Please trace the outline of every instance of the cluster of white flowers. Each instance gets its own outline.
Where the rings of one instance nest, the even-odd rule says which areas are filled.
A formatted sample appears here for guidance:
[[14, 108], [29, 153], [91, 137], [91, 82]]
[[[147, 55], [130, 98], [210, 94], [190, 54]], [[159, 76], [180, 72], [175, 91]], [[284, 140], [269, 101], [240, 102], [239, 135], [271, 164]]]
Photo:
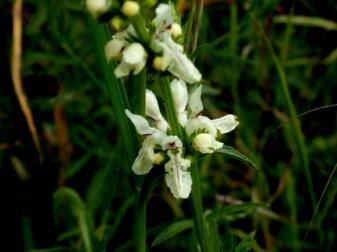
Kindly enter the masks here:
[[[212, 153], [224, 145], [216, 140], [218, 135], [230, 132], [237, 127], [239, 123], [234, 115], [228, 115], [214, 120], [202, 115], [203, 105], [201, 98], [202, 86], [200, 85], [189, 93], [186, 83], [193, 84], [201, 81], [201, 74], [183, 51], [183, 46], [176, 42], [176, 38], [182, 35], [182, 28], [175, 18], [175, 13], [171, 5], [165, 4], [159, 4], [155, 11], [155, 17], [152, 21], [153, 27], [149, 41], [146, 47], [154, 54], [152, 66], [159, 71], [167, 71], [177, 78], [170, 83], [171, 91], [177, 118], [186, 135], [185, 143], [178, 136], [170, 135], [170, 126], [161, 113], [159, 107], [157, 99], [152, 91], [146, 89], [146, 116], [150, 120], [126, 110], [126, 114], [134, 125], [138, 134], [144, 136], [144, 140], [132, 167], [135, 174], [142, 175], [149, 173], [154, 166], [165, 162], [165, 181], [175, 198], [187, 198], [191, 192], [192, 180], [191, 175], [188, 170], [191, 165], [191, 160], [184, 158], [186, 150], [184, 144], [190, 144], [193, 150], [204, 154]], [[135, 28], [130, 24], [126, 29], [115, 34], [105, 47], [105, 54], [108, 61], [113, 60], [119, 62], [114, 73], [117, 78], [125, 77], [131, 73], [135, 75], [141, 72], [146, 65], [149, 54], [141, 43]], [[87, 7], [95, 18], [110, 7], [111, 1], [107, 0], [87, 0]], [[129, 18], [139, 14], [139, 4], [133, 1], [125, 1], [121, 12]]]
[[[156, 10], [156, 15], [152, 22], [155, 29], [151, 37], [150, 43], [148, 45], [155, 55], [153, 65], [156, 70], [169, 72], [178, 78], [190, 83], [195, 83], [201, 81], [201, 74], [188, 57], [184, 54], [182, 45], [174, 41], [174, 38], [179, 37], [182, 33], [181, 27], [174, 19], [174, 12], [169, 4], [159, 4]], [[127, 76], [132, 72], [137, 75], [146, 65], [148, 52], [144, 49], [143, 45], [137, 42], [139, 39], [131, 23], [127, 29], [114, 35], [111, 41], [108, 42], [105, 48], [106, 57], [108, 61], [113, 60], [120, 62], [115, 71], [116, 78]], [[126, 1], [123, 7], [123, 13], [127, 13], [131, 9], [130, 5], [132, 1]], [[134, 8], [133, 6], [132, 10], [132, 14], [135, 15]], [[124, 8], [127, 3], [130, 8]]]
[[[134, 125], [138, 133], [145, 137], [143, 144], [133, 165], [132, 170], [139, 175], [148, 173], [157, 162], [156, 153], [165, 152], [170, 160], [165, 163], [165, 169], [166, 173], [165, 178], [166, 182], [175, 198], [187, 198], [191, 191], [192, 182], [190, 173], [188, 170], [191, 164], [190, 160], [184, 158], [184, 147], [182, 141], [178, 137], [167, 134], [170, 127], [160, 111], [157, 99], [152, 91], [146, 90], [146, 116], [151, 119], [151, 125], [146, 119], [141, 116], [133, 114], [126, 109], [126, 113]], [[223, 134], [232, 131], [239, 123], [234, 115], [227, 115], [218, 119], [212, 120], [205, 116], [200, 115], [203, 108], [201, 97], [201, 92], [202, 86], [197, 87], [189, 96], [186, 84], [183, 80], [174, 79], [170, 84], [171, 91], [173, 96], [176, 113], [180, 123], [190, 140], [195, 151], [202, 153], [212, 153], [213, 151], [222, 147], [223, 143], [216, 141], [217, 133]]]
[[[143, 135], [145, 138], [137, 157], [134, 162], [132, 169], [137, 175], [147, 174], [158, 161], [155, 155], [163, 151], [166, 153], [170, 160], [165, 164], [165, 172], [166, 170], [165, 180], [175, 198], [187, 198], [191, 191], [192, 180], [190, 174], [187, 170], [191, 164], [190, 160], [183, 158], [183, 143], [177, 136], [167, 135], [169, 125], [162, 115], [159, 108], [158, 102], [153, 92], [149, 90], [146, 90], [146, 116], [150, 118], [152, 122], [152, 127], [144, 117], [134, 114], [127, 110], [125, 112], [134, 125], [138, 134]], [[163, 159], [158, 160], [162, 161]]]

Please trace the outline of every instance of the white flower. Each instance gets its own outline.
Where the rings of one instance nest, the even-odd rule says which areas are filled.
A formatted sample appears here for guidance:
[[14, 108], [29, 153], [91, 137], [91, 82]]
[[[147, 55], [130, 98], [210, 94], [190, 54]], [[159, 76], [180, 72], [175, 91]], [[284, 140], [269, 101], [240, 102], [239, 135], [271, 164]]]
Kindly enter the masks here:
[[187, 123], [186, 128], [187, 132], [190, 136], [190, 134], [198, 130], [205, 130], [216, 137], [217, 131], [223, 134], [227, 133], [235, 129], [239, 124], [236, 116], [231, 114], [224, 116], [220, 118], [211, 120], [207, 117], [200, 115], [203, 108], [203, 105], [201, 99], [201, 92], [202, 86], [200, 86], [194, 90], [190, 96], [188, 104], [190, 112], [188, 125]]
[[191, 112], [190, 114], [190, 118], [194, 118], [200, 114], [202, 112], [203, 108], [203, 104], [201, 98], [202, 90], [202, 86], [200, 85], [192, 92], [189, 98], [188, 104]]
[[175, 107], [178, 119], [181, 125], [184, 126], [187, 122], [187, 113], [186, 109], [188, 98], [188, 93], [187, 89], [186, 84], [185, 82], [181, 80], [175, 79], [170, 84], [170, 88], [173, 95], [172, 97], [173, 97]]
[[215, 150], [221, 148], [223, 145], [223, 143], [216, 141], [214, 135], [207, 133], [200, 133], [195, 136], [192, 143], [195, 150], [200, 152], [203, 153], [213, 153], [214, 151]]
[[224, 134], [229, 132], [233, 130], [237, 127], [239, 123], [236, 116], [231, 114], [212, 120], [213, 125], [219, 130], [221, 134]]
[[188, 159], [184, 159], [182, 155], [183, 151], [183, 143], [177, 136], [167, 135], [168, 124], [162, 115], [159, 108], [158, 102], [152, 91], [146, 89], [146, 115], [153, 120], [154, 128], [150, 124], [144, 117], [132, 113], [128, 110], [125, 110], [126, 114], [135, 126], [137, 133], [145, 137], [137, 157], [132, 165], [132, 169], [136, 175], [143, 175], [148, 173], [153, 168], [154, 164], [160, 164], [164, 159], [161, 152], [159, 155], [157, 151], [162, 151], [167, 153], [169, 160], [165, 165], [165, 172], [166, 170], [165, 180], [174, 197], [179, 198], [187, 198], [191, 191], [192, 180], [190, 173], [186, 170], [190, 167], [191, 163]]
[[149, 90], [146, 90], [146, 115], [152, 119], [153, 120], [154, 120], [156, 127], [160, 130], [164, 132], [166, 132], [169, 127], [168, 123], [167, 122], [162, 115], [159, 108], [158, 102], [153, 92]]
[[156, 16], [153, 21], [156, 29], [153, 37], [151, 41], [151, 47], [154, 52], [163, 54], [159, 70], [167, 70], [174, 75], [180, 79], [190, 83], [200, 82], [201, 78], [201, 74], [200, 73], [188, 57], [184, 54], [182, 45], [178, 44], [172, 39], [172, 35], [176, 36], [179, 35], [179, 31], [178, 24], [174, 22], [173, 11], [170, 5], [166, 4], [160, 4], [156, 10]]
[[[235, 129], [239, 123], [236, 116], [230, 114], [217, 119], [212, 120], [205, 116], [200, 115], [203, 109], [202, 99], [201, 101], [202, 86], [197, 87], [188, 97], [188, 92], [186, 84], [180, 80], [173, 80], [170, 85], [175, 105], [175, 107], [180, 124], [184, 127], [187, 136], [194, 137], [192, 144], [195, 150], [204, 153], [211, 153], [216, 149], [220, 148], [224, 145], [216, 140], [218, 133], [223, 134], [227, 133]], [[188, 108], [186, 112], [186, 104], [188, 104]]]
[[169, 150], [167, 153], [170, 159], [165, 165], [165, 170], [167, 173], [165, 176], [165, 180], [167, 185], [170, 189], [171, 192], [175, 198], [188, 198], [192, 188], [192, 179], [190, 173], [186, 170], [191, 166], [191, 161], [182, 157], [181, 149], [176, 150]]
[[127, 41], [123, 40], [115, 39], [111, 39], [105, 46], [105, 54], [107, 61], [114, 60], [120, 60], [121, 58], [123, 49], [129, 44]]
[[118, 78], [126, 76], [128, 76], [132, 70], [134, 75], [138, 74], [144, 67], [146, 64], [147, 54], [143, 46], [139, 43], [132, 43], [124, 49], [120, 63], [115, 70], [115, 76]]
[[178, 37], [182, 35], [182, 29], [180, 25], [181, 24], [175, 23], [174, 22], [171, 26], [171, 31], [172, 35], [174, 38]]
[[109, 9], [111, 5], [111, 0], [86, 0], [86, 7], [87, 9], [94, 18], [98, 18], [98, 17]]

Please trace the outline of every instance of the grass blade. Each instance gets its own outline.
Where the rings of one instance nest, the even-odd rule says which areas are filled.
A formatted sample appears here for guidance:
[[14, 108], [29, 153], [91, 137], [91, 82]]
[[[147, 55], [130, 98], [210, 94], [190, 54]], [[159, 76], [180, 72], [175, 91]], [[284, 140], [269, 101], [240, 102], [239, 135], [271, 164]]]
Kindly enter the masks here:
[[191, 220], [181, 220], [183, 221], [179, 221], [172, 224], [166, 228], [161, 232], [158, 235], [154, 240], [151, 246], [154, 247], [159, 245], [169, 239], [188, 229], [191, 229], [193, 226], [193, 221]]
[[255, 163], [252, 161], [246, 156], [240, 152], [229, 146], [224, 145], [222, 148], [215, 150], [216, 153], [221, 153], [229, 156], [240, 161], [247, 163], [256, 169], [258, 169]]
[[259, 208], [264, 208], [268, 207], [268, 204], [264, 203], [252, 202], [247, 202], [249, 203], [244, 203], [227, 206], [224, 207], [213, 211], [213, 212], [206, 216], [206, 220], [209, 221], [219, 221], [223, 219], [230, 220], [234, 220], [236, 219], [245, 217], [250, 214], [257, 210]]
[[84, 248], [86, 252], [94, 252], [94, 230], [92, 221], [83, 202], [80, 197], [73, 189], [64, 187], [60, 189], [55, 192], [54, 197], [54, 212], [57, 219], [66, 217], [70, 224], [71, 219], [75, 219], [82, 238], [84, 244]]
[[273, 21], [276, 23], [288, 23], [288, 22], [293, 25], [307, 26], [310, 27], [316, 27], [328, 30], [337, 30], [337, 23], [323, 18], [318, 17], [314, 17], [298, 15], [289, 16], [287, 15], [281, 15], [273, 17]]

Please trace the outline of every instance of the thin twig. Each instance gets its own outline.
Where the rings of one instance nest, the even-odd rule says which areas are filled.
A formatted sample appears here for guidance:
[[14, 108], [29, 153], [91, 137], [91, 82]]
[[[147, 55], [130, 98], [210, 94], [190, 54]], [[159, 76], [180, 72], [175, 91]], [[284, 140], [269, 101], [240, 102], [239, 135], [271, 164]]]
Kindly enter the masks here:
[[44, 161], [43, 160], [40, 143], [38, 135], [31, 110], [26, 96], [23, 87], [21, 72], [22, 58], [22, 4], [23, 0], [15, 0], [13, 7], [13, 49], [11, 63], [11, 72], [14, 89], [20, 106], [25, 118], [33, 140], [36, 149], [38, 153], [40, 162]]

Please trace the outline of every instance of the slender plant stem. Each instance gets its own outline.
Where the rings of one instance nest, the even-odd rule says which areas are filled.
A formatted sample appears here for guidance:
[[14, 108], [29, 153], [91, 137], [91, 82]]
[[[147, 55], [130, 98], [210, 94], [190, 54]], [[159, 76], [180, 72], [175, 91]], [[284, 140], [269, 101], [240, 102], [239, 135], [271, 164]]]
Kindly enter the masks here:
[[121, 134], [122, 141], [124, 145], [127, 159], [127, 167], [131, 167], [131, 166], [136, 155], [135, 146], [133, 142], [134, 138], [134, 134], [131, 129], [130, 124], [125, 114], [124, 110], [129, 107], [127, 96], [123, 85], [120, 81], [113, 76], [114, 69], [115, 67], [111, 62], [110, 66], [106, 61], [104, 53], [104, 47], [106, 43], [111, 37], [108, 29], [106, 25], [95, 25], [94, 29], [95, 31], [95, 37], [97, 40], [98, 48], [98, 52], [101, 60], [101, 64], [102, 70], [104, 77], [104, 83], [110, 99], [115, 116], [117, 119], [117, 125]]
[[190, 168], [193, 184], [192, 183], [191, 202], [191, 206], [192, 206], [194, 222], [197, 235], [199, 242], [203, 252], [210, 252], [209, 235], [208, 227], [207, 226], [205, 221], [203, 212], [202, 199], [200, 187], [200, 180], [198, 167], [198, 163], [197, 159], [193, 159], [192, 164]]
[[[144, 184], [144, 177], [138, 177], [136, 183], [136, 189], [137, 193], [136, 195], [135, 218], [134, 232], [135, 252], [146, 252], [146, 227], [147, 205], [147, 201], [141, 203], [141, 191]], [[146, 96], [147, 76], [146, 67], [139, 74], [134, 77], [135, 84], [138, 86], [137, 92], [138, 100], [137, 112], [144, 117], [146, 113]]]
[[202, 15], [203, 7], [203, 0], [193, 0], [192, 9], [189, 20], [187, 33], [185, 39], [185, 50], [188, 55], [192, 54], [196, 48], [197, 42], [198, 42], [199, 30]]
[[[209, 231], [204, 218], [201, 192], [198, 165], [197, 159], [193, 160], [193, 161], [190, 169], [193, 183], [192, 184], [192, 189], [191, 196], [190, 200], [193, 213], [194, 224], [196, 231], [197, 237], [199, 241], [201, 248], [203, 252], [208, 252], [212, 251], [210, 246]], [[203, 0], [193, 0], [192, 11], [189, 21], [188, 31], [186, 37], [185, 46], [185, 50], [188, 55], [192, 54], [195, 51], [198, 40], [199, 30], [202, 15], [203, 7]]]
[[[108, 65], [105, 61], [102, 65], [106, 82], [106, 86], [112, 105], [122, 139], [126, 151], [127, 161], [127, 167], [131, 168], [133, 162], [136, 156], [134, 140], [135, 138], [132, 130], [131, 130], [129, 122], [125, 114], [124, 110], [129, 107], [129, 103], [123, 84], [113, 76], [114, 66], [113, 64]], [[145, 226], [146, 220], [146, 205], [139, 203], [140, 194], [143, 181], [143, 176], [137, 179], [136, 196], [137, 199], [135, 213], [135, 222], [134, 233], [135, 251], [140, 252], [146, 252], [146, 230]], [[100, 57], [103, 62], [105, 58], [103, 50], [105, 44], [111, 37], [110, 33], [106, 26], [100, 25], [95, 27], [96, 35]], [[145, 100], [146, 78], [146, 73], [145, 71], [139, 75], [140, 85], [141, 89], [139, 93], [140, 113], [145, 115]]]
[[134, 77], [134, 84], [136, 87], [138, 98], [138, 106], [136, 107], [138, 111], [135, 111], [139, 114], [143, 116], [145, 116], [146, 104], [146, 96], [147, 78], [147, 72], [145, 67], [139, 74]]
[[[297, 245], [300, 243], [300, 238], [299, 229], [297, 225], [298, 217], [298, 211], [296, 201], [296, 186], [297, 182], [293, 171], [290, 170], [289, 173], [288, 180], [286, 184], [286, 198], [289, 204], [290, 218], [293, 224], [289, 226], [290, 235], [292, 238], [292, 243], [296, 246], [291, 250], [298, 251]], [[293, 4], [290, 11], [286, 25], [286, 28], [284, 33], [282, 45], [280, 49], [279, 60], [282, 67], [284, 68], [285, 61], [286, 61], [292, 36], [294, 31], [290, 20], [294, 12], [294, 4]], [[296, 135], [289, 128], [285, 127], [284, 129], [286, 133]], [[296, 115], [297, 117], [297, 112]]]
[[139, 14], [135, 16], [130, 18], [132, 24], [135, 30], [141, 41], [142, 42], [148, 44], [150, 40], [150, 35], [146, 28], [145, 23], [145, 19], [144, 21], [143, 17]]
[[230, 6], [230, 34], [229, 43], [232, 61], [231, 64], [232, 64], [231, 79], [231, 90], [234, 102], [234, 109], [235, 113], [239, 118], [241, 117], [240, 100], [238, 93], [238, 84], [239, 76], [235, 70], [235, 69], [239, 68], [237, 59], [238, 57], [238, 40], [237, 31], [238, 13], [238, 9], [236, 1], [234, 1]]
[[146, 203], [142, 204], [139, 202], [140, 198], [140, 190], [137, 195], [137, 200], [135, 210], [135, 218], [134, 233], [135, 251], [138, 252], [145, 252], [146, 250], [146, 219], [147, 207]]
[[267, 46], [275, 65], [278, 74], [280, 79], [281, 86], [281, 90], [283, 94], [285, 101], [286, 107], [288, 111], [293, 132], [294, 137], [298, 148], [299, 160], [300, 164], [304, 169], [306, 179], [308, 186], [308, 190], [310, 195], [311, 203], [314, 210], [316, 203], [316, 197], [313, 188], [311, 173], [309, 167], [309, 162], [303, 134], [302, 135], [301, 125], [294, 105], [289, 91], [288, 84], [285, 72], [271, 44], [260, 23], [253, 16], [253, 19], [256, 23]]

